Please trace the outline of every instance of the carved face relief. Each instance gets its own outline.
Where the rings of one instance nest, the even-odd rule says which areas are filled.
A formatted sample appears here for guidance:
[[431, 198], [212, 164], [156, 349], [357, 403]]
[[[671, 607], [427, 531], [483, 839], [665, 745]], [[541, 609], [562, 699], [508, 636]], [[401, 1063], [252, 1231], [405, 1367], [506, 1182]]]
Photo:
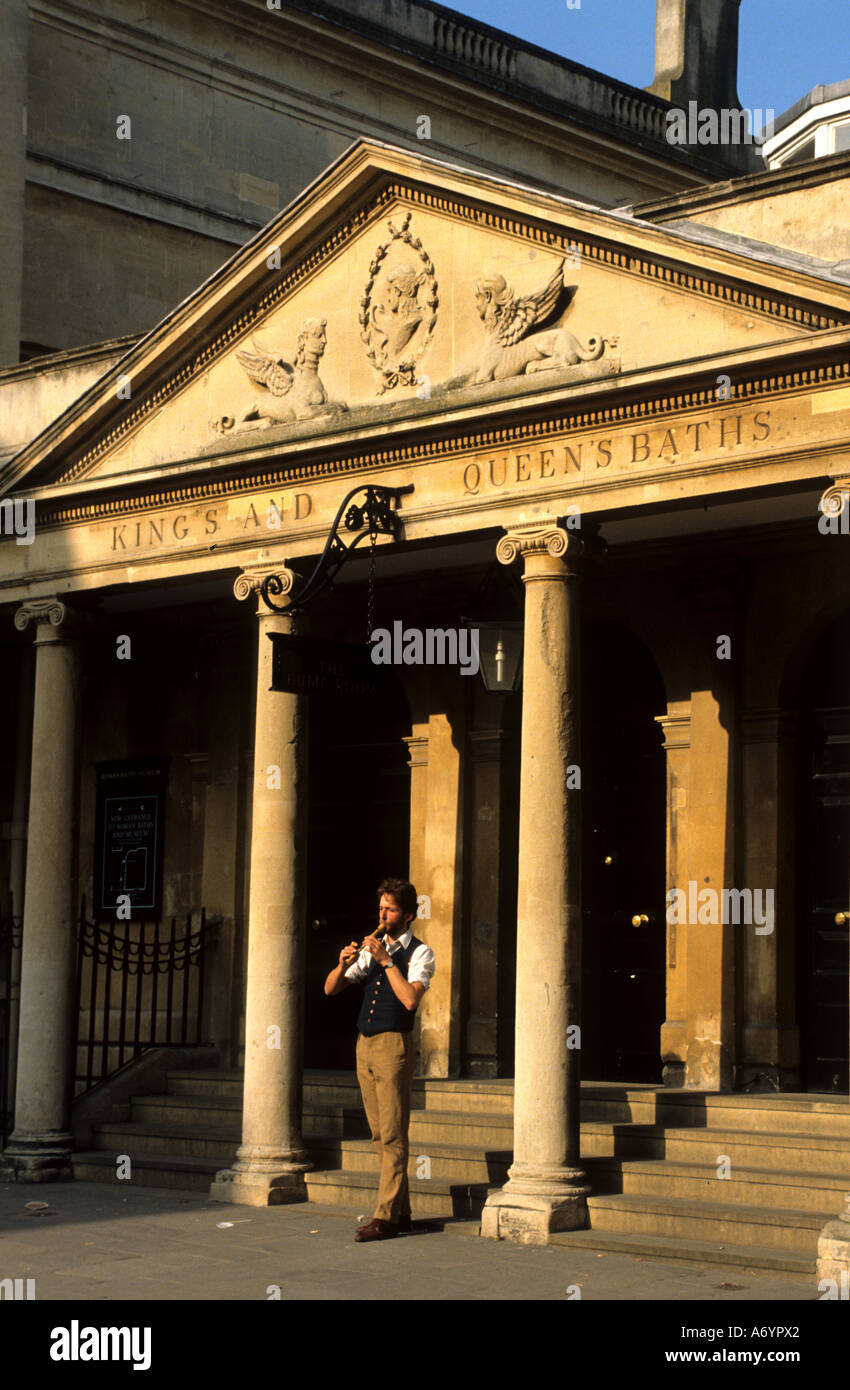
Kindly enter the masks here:
[[418, 363], [429, 345], [437, 322], [438, 290], [433, 263], [419, 240], [408, 231], [412, 213], [407, 213], [400, 228], [389, 222], [390, 240], [379, 247], [369, 268], [370, 277], [366, 287], [360, 313], [361, 338], [372, 366], [382, 375], [379, 395], [399, 385], [414, 386], [417, 380]]
[[326, 326], [326, 320], [321, 320], [314, 318], [309, 318], [304, 322], [298, 335], [296, 365], [302, 360], [311, 366], [315, 366], [323, 354], [327, 345]]

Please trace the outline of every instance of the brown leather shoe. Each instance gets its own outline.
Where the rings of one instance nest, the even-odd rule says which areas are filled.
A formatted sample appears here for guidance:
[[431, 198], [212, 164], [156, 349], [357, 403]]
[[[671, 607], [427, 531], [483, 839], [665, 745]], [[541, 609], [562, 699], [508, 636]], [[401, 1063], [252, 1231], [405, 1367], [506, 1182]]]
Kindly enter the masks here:
[[366, 1225], [358, 1228], [355, 1237], [357, 1242], [389, 1239], [397, 1236], [399, 1227], [395, 1224], [376, 1218]]

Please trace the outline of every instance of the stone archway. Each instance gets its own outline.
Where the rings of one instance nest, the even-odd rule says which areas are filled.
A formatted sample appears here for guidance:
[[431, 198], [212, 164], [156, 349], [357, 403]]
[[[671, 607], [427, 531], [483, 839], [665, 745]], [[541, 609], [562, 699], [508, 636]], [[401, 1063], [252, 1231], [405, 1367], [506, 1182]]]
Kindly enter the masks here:
[[665, 755], [656, 716], [665, 706], [664, 686], [654, 660], [645, 644], [623, 624], [607, 622], [586, 624], [582, 642], [583, 749], [582, 756], [583, 838], [583, 991], [582, 1024], [583, 1073], [585, 1080], [661, 1081], [660, 1031], [665, 1015]]
[[800, 682], [800, 714], [797, 775], [795, 790], [799, 817], [796, 851], [796, 917], [797, 1013], [800, 1030], [801, 1078], [805, 1089], [821, 1092], [844, 1092], [848, 1085], [848, 923], [850, 919], [850, 607], [826, 625], [822, 624], [808, 647], [805, 671]]

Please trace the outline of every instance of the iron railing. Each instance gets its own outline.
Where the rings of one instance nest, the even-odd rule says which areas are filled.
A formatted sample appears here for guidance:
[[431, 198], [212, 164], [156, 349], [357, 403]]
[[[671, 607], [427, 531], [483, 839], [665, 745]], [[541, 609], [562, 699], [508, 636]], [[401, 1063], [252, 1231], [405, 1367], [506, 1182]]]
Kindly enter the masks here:
[[186, 915], [182, 935], [178, 935], [178, 918], [148, 922], [89, 922], [83, 898], [78, 934], [76, 1016], [77, 1021], [75, 1095], [81, 1095], [148, 1049], [164, 1046], [197, 1046], [203, 1042], [205, 961], [208, 948], [216, 941], [218, 920], [207, 924], [205, 908], [200, 909], [198, 925], [193, 929], [191, 912]]

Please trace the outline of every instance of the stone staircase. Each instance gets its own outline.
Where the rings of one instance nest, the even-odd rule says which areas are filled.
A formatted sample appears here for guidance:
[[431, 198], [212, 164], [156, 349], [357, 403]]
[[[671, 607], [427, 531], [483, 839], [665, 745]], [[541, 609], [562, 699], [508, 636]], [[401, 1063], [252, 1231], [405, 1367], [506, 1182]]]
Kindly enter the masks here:
[[[592, 1189], [589, 1230], [558, 1234], [554, 1243], [604, 1252], [618, 1252], [796, 1272], [814, 1272], [820, 1228], [843, 1208], [848, 1182], [850, 1115], [846, 1098], [794, 1094], [726, 1095], [665, 1091], [648, 1085], [582, 1084], [582, 1157]], [[118, 1154], [130, 1155], [134, 1183], [206, 1191], [216, 1171], [230, 1165], [240, 1140], [242, 1077], [238, 1071], [170, 1071], [166, 1094], [136, 1097], [123, 1117], [95, 1126], [95, 1150], [74, 1155], [74, 1176], [84, 1180], [112, 1180]], [[414, 1084], [410, 1137], [410, 1185], [414, 1218], [477, 1220], [489, 1188], [504, 1183], [512, 1156], [512, 1081], [418, 1079]], [[377, 1160], [369, 1140], [354, 1073], [306, 1072], [304, 1092], [304, 1136], [315, 1168], [306, 1178], [311, 1202], [350, 1206], [359, 1215], [370, 1216], [377, 1185]]]

